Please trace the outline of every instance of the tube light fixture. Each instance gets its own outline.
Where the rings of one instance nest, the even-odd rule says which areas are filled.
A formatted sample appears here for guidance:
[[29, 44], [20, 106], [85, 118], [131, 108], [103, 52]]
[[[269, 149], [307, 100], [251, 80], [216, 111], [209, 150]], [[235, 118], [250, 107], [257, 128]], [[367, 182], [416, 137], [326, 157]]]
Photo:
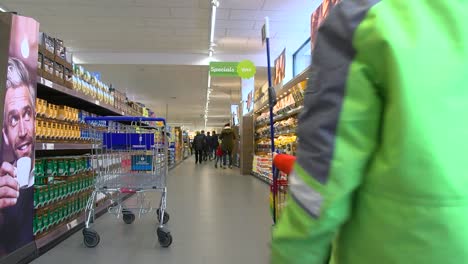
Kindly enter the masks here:
[[0, 12], [6, 12], [4, 13], [9, 12], [7, 9], [2, 6], [0, 6]]
[[[216, 19], [217, 9], [219, 6], [219, 1], [217, 0], [211, 0], [211, 24], [210, 31], [209, 48], [208, 53], [209, 57], [212, 57], [214, 53], [214, 49], [216, 46], [215, 42], [214, 44], [215, 29]], [[206, 128], [208, 119], [210, 96], [212, 92], [211, 85], [211, 77], [208, 71], [208, 82], [206, 100], [205, 113], [204, 117], [205, 125], [205, 130]]]
[[210, 29], [209, 48], [209, 55], [210, 57], [213, 56], [214, 51], [214, 47], [217, 45], [214, 43], [215, 31], [216, 19], [217, 9], [219, 6], [219, 1], [217, 0], [211, 0], [211, 8], [212, 6], [211, 13], [211, 25]]

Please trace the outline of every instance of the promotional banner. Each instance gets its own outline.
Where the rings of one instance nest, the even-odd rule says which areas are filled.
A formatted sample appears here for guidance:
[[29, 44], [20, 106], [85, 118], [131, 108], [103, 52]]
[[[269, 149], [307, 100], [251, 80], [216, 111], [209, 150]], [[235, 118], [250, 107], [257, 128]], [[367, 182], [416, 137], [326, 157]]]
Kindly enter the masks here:
[[279, 84], [284, 80], [286, 71], [285, 72], [286, 66], [286, 49], [284, 49], [277, 59], [275, 61], [275, 72], [274, 85], [278, 85]]
[[0, 73], [0, 106], [3, 110], [3, 115], [0, 115], [2, 127], [0, 162], [1, 166], [0, 173], [0, 259], [33, 241], [34, 164], [35, 138], [35, 105], [37, 76], [38, 46], [38, 36], [39, 24], [33, 19], [6, 13], [0, 13]]
[[316, 41], [318, 30], [320, 26], [328, 15], [332, 7], [339, 3], [341, 1], [339, 0], [324, 0], [320, 6], [315, 10], [311, 17], [311, 46], [312, 50], [314, 49]]
[[255, 82], [253, 77], [249, 79], [242, 79], [241, 85], [242, 97], [242, 112], [243, 116], [250, 114], [253, 110], [254, 104], [254, 86]]

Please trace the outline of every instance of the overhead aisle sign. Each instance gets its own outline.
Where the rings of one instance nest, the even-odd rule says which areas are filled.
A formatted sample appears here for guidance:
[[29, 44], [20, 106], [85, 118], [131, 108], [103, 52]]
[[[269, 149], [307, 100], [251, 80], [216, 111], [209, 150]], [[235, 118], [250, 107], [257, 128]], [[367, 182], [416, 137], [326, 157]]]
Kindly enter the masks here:
[[255, 76], [256, 72], [256, 68], [253, 62], [249, 60], [244, 60], [240, 62], [210, 62], [210, 75], [214, 77], [239, 77], [243, 79], [249, 79]]

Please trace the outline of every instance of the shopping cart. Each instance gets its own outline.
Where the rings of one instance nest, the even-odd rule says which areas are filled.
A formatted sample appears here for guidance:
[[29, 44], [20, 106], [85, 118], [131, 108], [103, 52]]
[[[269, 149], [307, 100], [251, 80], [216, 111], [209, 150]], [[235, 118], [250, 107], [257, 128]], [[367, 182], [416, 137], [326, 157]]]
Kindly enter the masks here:
[[276, 184], [270, 184], [270, 207], [272, 211], [273, 219], [274, 223], [276, 223], [281, 214], [282, 211], [286, 203], [288, 191], [288, 180], [287, 175], [282, 172], [276, 168], [274, 170], [274, 176], [273, 176], [276, 180]]
[[[132, 224], [136, 217], [151, 213], [158, 216], [159, 224], [156, 232], [161, 247], [169, 247], [172, 242], [172, 235], [164, 225], [169, 221], [169, 215], [166, 211], [166, 200], [167, 194], [166, 179], [168, 172], [168, 141], [166, 137], [166, 122], [163, 118], [123, 117], [90, 117], [85, 119], [86, 123], [90, 125], [89, 133], [93, 139], [92, 166], [96, 170], [95, 188], [87, 203], [85, 214], [85, 228], [83, 229], [84, 243], [87, 247], [96, 247], [100, 241], [100, 235], [91, 227], [95, 219], [95, 206], [99, 196], [108, 198], [111, 202], [108, 212], [119, 218], [121, 217], [126, 224]], [[162, 191], [162, 196], [156, 209], [146, 197], [146, 192]], [[130, 195], [134, 195], [134, 202], [130, 204], [123, 201]]]

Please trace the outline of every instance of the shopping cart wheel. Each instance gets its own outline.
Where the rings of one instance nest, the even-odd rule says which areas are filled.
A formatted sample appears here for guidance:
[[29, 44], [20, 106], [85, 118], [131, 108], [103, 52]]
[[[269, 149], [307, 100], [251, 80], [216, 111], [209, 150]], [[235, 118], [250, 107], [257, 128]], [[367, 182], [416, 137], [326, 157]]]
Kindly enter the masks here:
[[166, 248], [170, 246], [172, 243], [173, 239], [171, 233], [167, 229], [159, 227], [157, 230], [158, 239], [161, 246]]
[[133, 223], [135, 219], [135, 215], [132, 212], [125, 210], [123, 212], [122, 210], [123, 217], [123, 221], [127, 224], [131, 224]]
[[[163, 218], [163, 224], [167, 224], [169, 222], [170, 216], [165, 210]], [[158, 209], [157, 212], [158, 218], [158, 222], [160, 218], [160, 209]]]
[[89, 248], [93, 248], [97, 246], [98, 245], [100, 241], [100, 237], [98, 233], [94, 230], [89, 228], [85, 228], [84, 230], [83, 228], [83, 239], [85, 246]]

